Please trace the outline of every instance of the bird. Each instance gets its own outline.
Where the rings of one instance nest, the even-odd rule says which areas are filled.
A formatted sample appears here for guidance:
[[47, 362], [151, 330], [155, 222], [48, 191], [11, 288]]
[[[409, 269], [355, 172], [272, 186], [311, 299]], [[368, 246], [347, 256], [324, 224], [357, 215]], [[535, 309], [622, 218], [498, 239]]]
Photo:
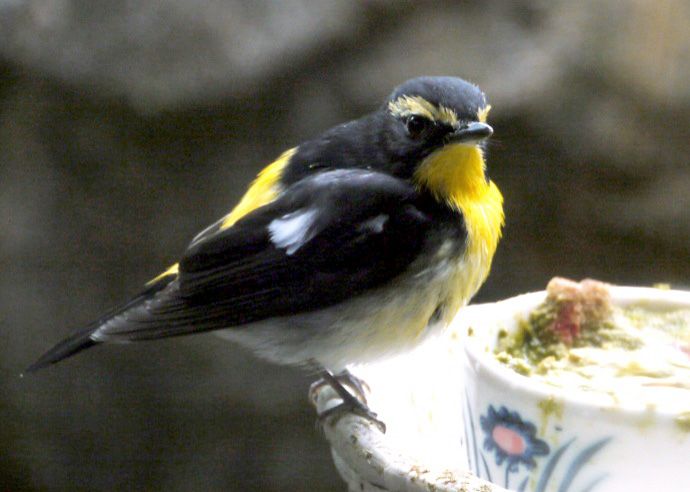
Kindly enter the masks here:
[[[487, 121], [490, 106], [484, 93], [475, 85], [460, 78], [448, 76], [422, 76], [399, 84], [377, 109], [361, 118], [336, 126], [288, 150], [261, 171], [232, 211], [193, 237], [179, 261], [146, 284], [132, 299], [102, 316], [51, 348], [26, 370], [31, 373], [96, 345], [151, 340], [212, 331], [249, 349], [263, 359], [279, 364], [317, 368], [343, 399], [343, 405], [375, 421], [377, 416], [367, 407], [360, 383], [346, 370], [349, 365], [367, 363], [406, 351], [444, 329], [478, 290], [488, 276], [504, 223], [503, 196], [486, 171], [487, 141], [494, 131]], [[353, 387], [360, 398], [353, 397], [342, 385]]]

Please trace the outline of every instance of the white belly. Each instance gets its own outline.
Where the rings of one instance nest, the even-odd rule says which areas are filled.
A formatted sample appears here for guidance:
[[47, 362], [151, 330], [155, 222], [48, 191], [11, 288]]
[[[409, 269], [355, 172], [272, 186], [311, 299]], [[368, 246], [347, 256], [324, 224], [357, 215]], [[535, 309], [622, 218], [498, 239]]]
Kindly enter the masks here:
[[[483, 275], [462, 259], [445, 257], [442, 261], [435, 261], [432, 268], [412, 268], [406, 273], [387, 286], [368, 292], [355, 298], [324, 309], [283, 317], [274, 318], [219, 332], [221, 336], [239, 343], [253, 350], [260, 356], [276, 363], [298, 365], [314, 361], [333, 371], [343, 370], [346, 365], [373, 361], [408, 350], [447, 325], [460, 307], [466, 303], [479, 287]], [[439, 305], [445, 305], [443, 314], [438, 320], [434, 313]], [[436, 322], [429, 326], [432, 315]]]

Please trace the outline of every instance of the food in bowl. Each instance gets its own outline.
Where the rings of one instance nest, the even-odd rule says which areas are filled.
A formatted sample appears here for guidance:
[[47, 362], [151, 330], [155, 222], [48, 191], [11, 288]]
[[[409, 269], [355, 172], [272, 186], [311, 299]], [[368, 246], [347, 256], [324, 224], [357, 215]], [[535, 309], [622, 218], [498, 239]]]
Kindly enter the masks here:
[[494, 353], [497, 360], [520, 374], [539, 380], [549, 385], [566, 389], [574, 389], [608, 395], [614, 403], [654, 406], [661, 404], [668, 410], [678, 410], [677, 422], [680, 427], [690, 427], [687, 410], [690, 410], [690, 309], [661, 310], [641, 304], [618, 306], [612, 303], [608, 284], [592, 280], [585, 280], [579, 283], [555, 277], [548, 285], [546, 299], [525, 318], [519, 320], [517, 328], [513, 331], [499, 330]]

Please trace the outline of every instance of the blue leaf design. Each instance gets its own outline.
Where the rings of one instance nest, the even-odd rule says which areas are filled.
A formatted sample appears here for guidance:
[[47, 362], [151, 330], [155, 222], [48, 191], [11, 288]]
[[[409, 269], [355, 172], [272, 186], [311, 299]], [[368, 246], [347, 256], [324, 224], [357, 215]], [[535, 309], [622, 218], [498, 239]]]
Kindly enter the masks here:
[[486, 460], [483, 453], [479, 456], [481, 456], [482, 460], [486, 473], [485, 477], [488, 481], [493, 482], [489, 468]]
[[468, 465], [470, 470], [472, 470], [476, 475], [477, 471], [477, 464], [472, 459], [472, 451], [476, 443], [471, 442], [470, 435], [470, 431], [469, 427], [471, 424], [467, 415], [465, 415], [464, 422], [464, 436], [465, 446], [467, 454]]
[[466, 398], [465, 398], [467, 413], [469, 419], [469, 423], [470, 435], [472, 442], [472, 446], [474, 453], [475, 472], [479, 475], [479, 464], [478, 449], [478, 445], [475, 432], [473, 423], [474, 421], [474, 417], [469, 402], [469, 396], [466, 392]]
[[606, 479], [608, 475], [607, 474], [603, 474], [595, 479], [591, 482], [584, 488], [583, 488], [581, 492], [590, 492], [601, 482], [605, 479]]
[[573, 460], [569, 466], [566, 474], [557, 492], [568, 492], [573, 481], [584, 465], [611, 440], [611, 437], [607, 437], [596, 442], [581, 451]]
[[529, 477], [525, 477], [521, 484], [520, 485], [517, 490], [517, 492], [525, 492], [526, 488], [528, 483]]
[[554, 470], [560, 459], [567, 449], [575, 440], [575, 438], [573, 438], [558, 449], [551, 457], [546, 464], [538, 483], [535, 492], [543, 492], [545, 491]]

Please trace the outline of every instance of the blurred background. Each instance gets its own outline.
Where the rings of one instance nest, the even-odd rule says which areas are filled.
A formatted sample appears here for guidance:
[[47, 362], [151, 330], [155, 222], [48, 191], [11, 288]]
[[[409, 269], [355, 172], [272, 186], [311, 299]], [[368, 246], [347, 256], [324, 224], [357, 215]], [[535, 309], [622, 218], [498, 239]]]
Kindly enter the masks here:
[[687, 287], [690, 277], [690, 5], [686, 0], [388, 2], [384, 1], [52, 0], [0, 0], [0, 455], [0, 490], [328, 491], [345, 490], [332, 465], [327, 444], [314, 426], [314, 415], [306, 396], [310, 377], [295, 370], [272, 367], [211, 335], [94, 350], [22, 380], [18, 373], [53, 343], [125, 298], [177, 258], [195, 232], [228, 211], [260, 167], [286, 149], [338, 123], [375, 109], [395, 85], [420, 74], [459, 75], [482, 86], [493, 106], [489, 120], [496, 130], [489, 156], [490, 174], [505, 194], [507, 223], [491, 277], [476, 300], [493, 300], [542, 287], [554, 275], [645, 285], [661, 282]]

